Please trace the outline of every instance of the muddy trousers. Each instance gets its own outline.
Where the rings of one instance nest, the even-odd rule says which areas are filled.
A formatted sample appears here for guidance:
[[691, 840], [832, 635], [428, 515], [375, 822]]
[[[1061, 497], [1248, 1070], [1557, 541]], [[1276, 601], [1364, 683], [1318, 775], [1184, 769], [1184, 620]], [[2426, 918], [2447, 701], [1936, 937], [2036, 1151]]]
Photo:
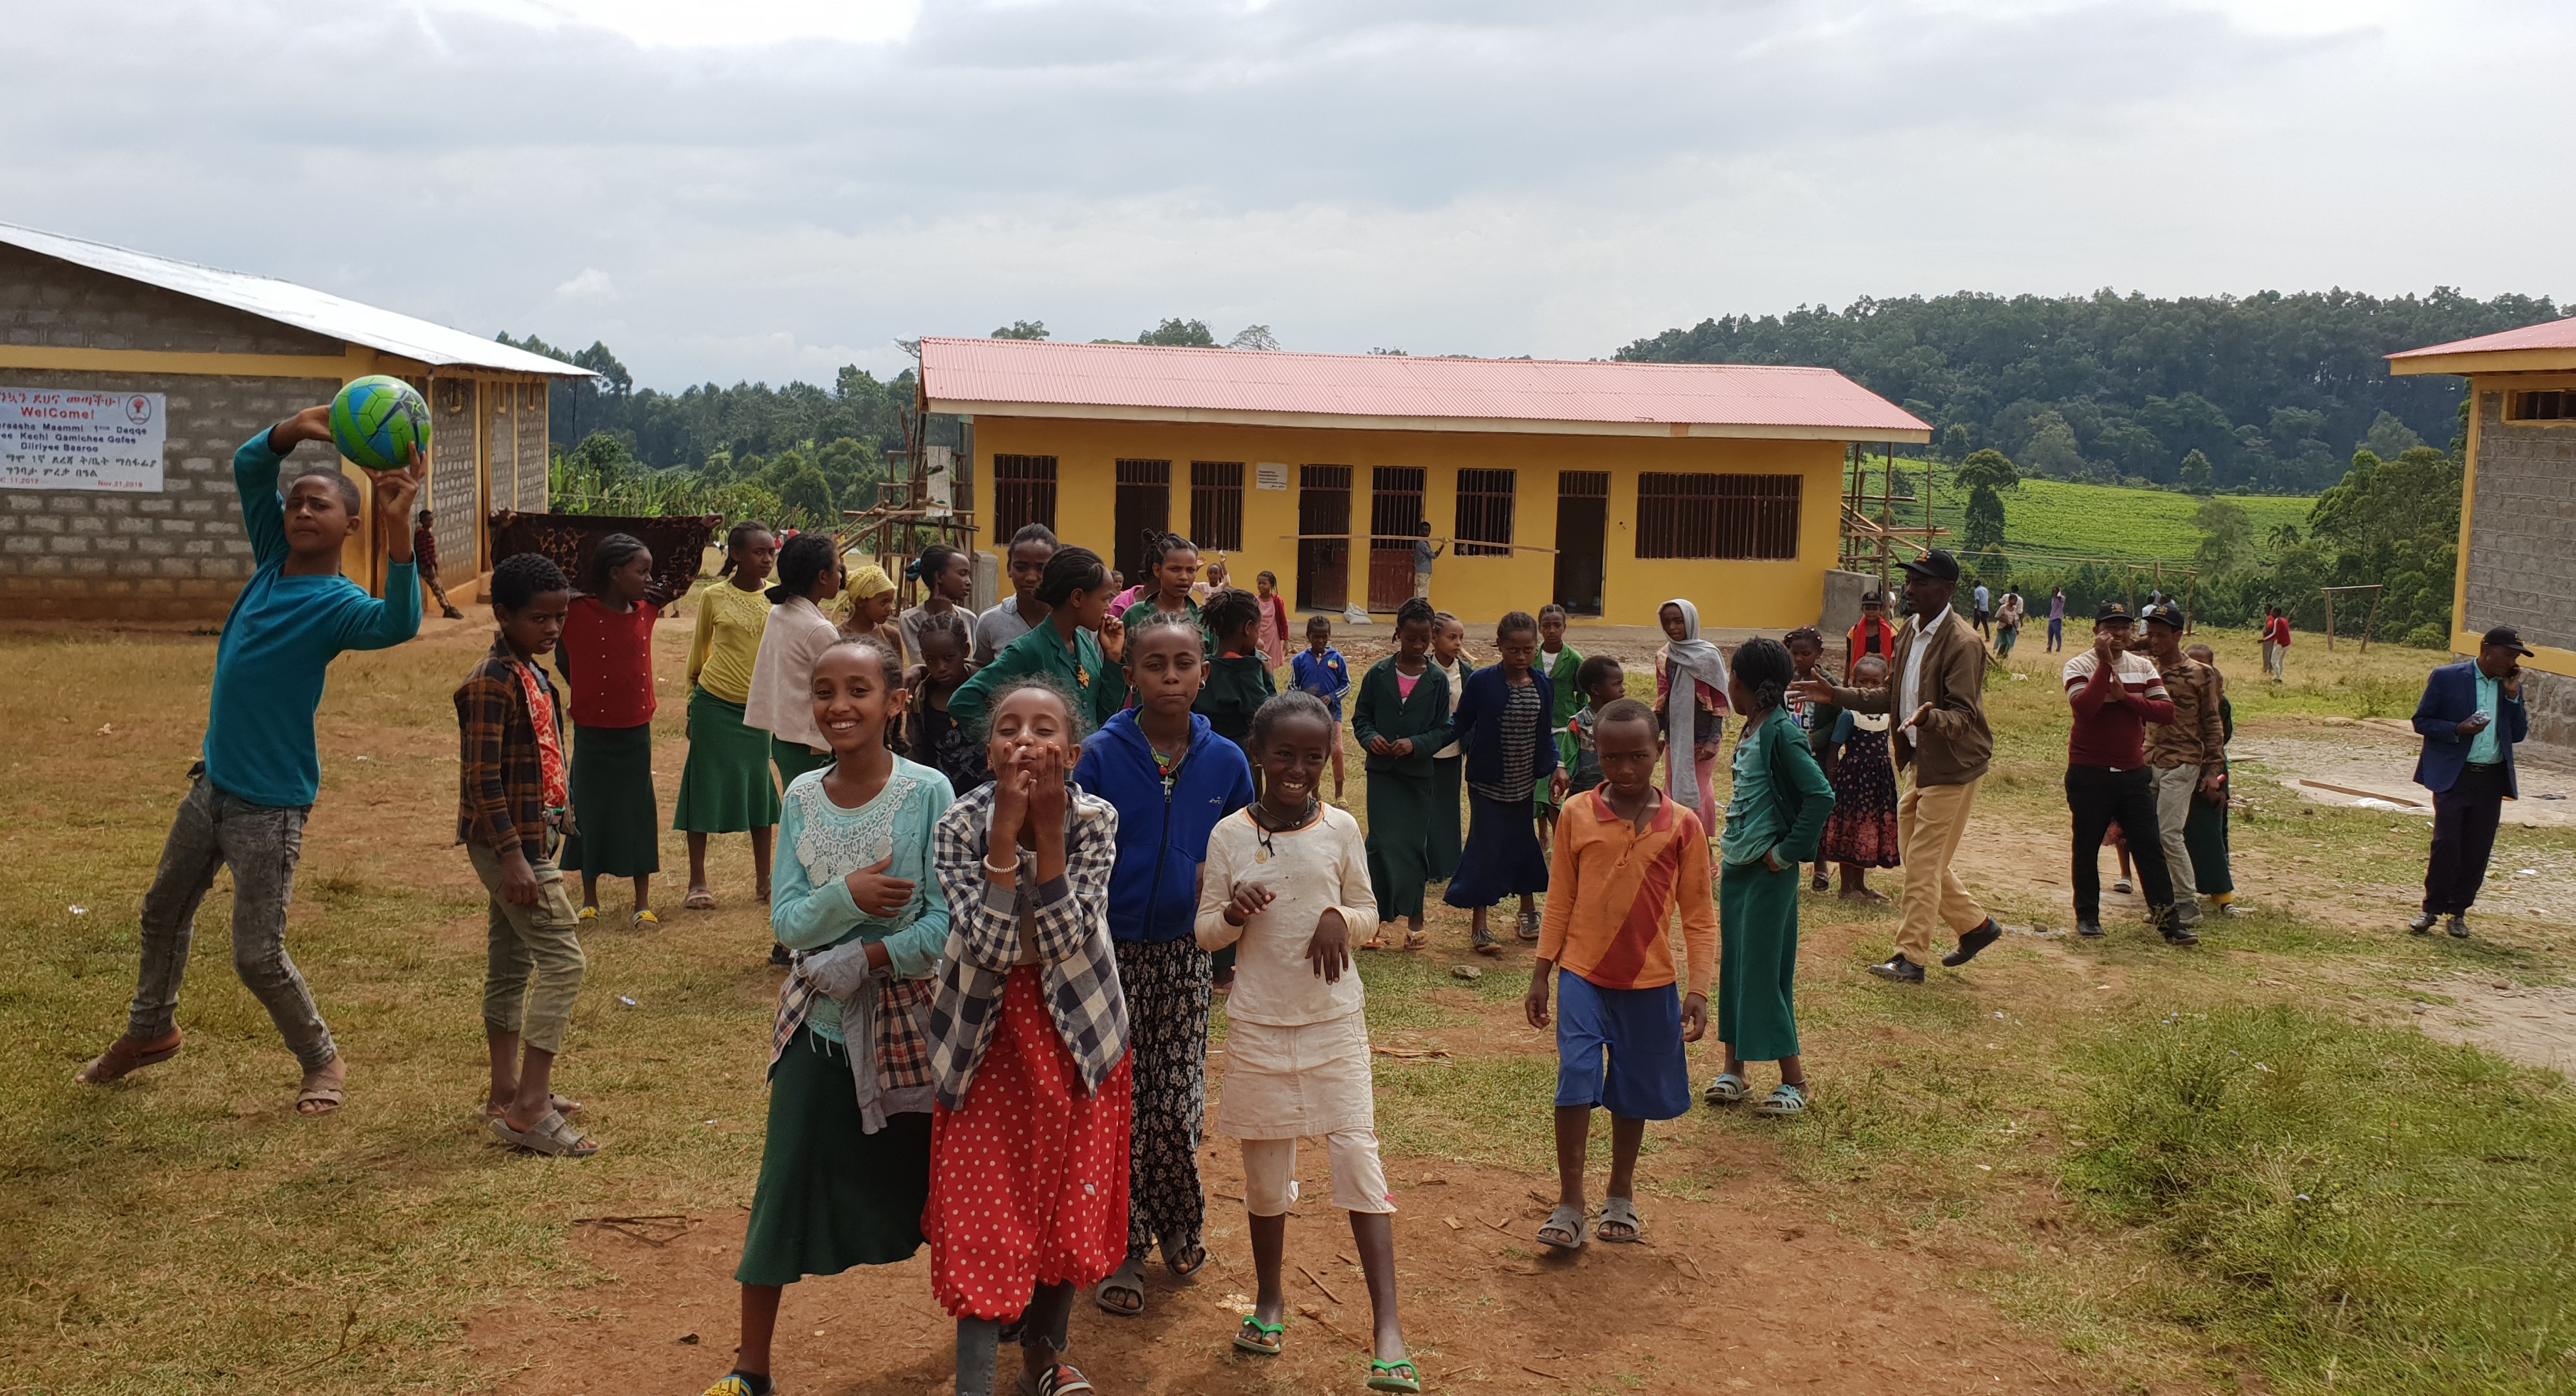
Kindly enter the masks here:
[[2144, 767], [2124, 770], [2081, 766], [2068, 768], [2064, 784], [2073, 821], [2072, 879], [2075, 914], [2079, 922], [2099, 924], [2101, 887], [2099, 863], [2107, 829], [2118, 824], [2131, 852], [2151, 919], [2160, 924], [2170, 914], [2175, 895], [2161, 839], [2156, 793], [2151, 772]]
[[2465, 914], [2481, 890], [2498, 830], [2506, 782], [2503, 764], [2465, 765], [2451, 789], [2434, 793], [2435, 827], [2425, 879], [2424, 912], [2436, 914]]
[[174, 1027], [179, 996], [190, 954], [196, 914], [219, 868], [230, 868], [233, 878], [233, 964], [243, 984], [259, 999], [307, 1074], [327, 1067], [337, 1056], [335, 1044], [302, 977], [282, 941], [309, 807], [262, 806], [221, 791], [200, 775], [175, 816], [156, 875], [141, 907], [141, 961], [136, 992], [130, 1006], [128, 1034], [141, 1041], [163, 1037]]

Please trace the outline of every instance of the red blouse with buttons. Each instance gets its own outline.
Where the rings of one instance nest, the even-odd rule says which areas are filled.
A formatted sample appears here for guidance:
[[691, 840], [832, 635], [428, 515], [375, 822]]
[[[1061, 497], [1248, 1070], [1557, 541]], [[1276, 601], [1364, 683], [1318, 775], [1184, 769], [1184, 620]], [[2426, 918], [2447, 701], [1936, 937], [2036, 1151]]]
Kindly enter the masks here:
[[559, 664], [573, 692], [569, 712], [578, 725], [602, 728], [630, 728], [650, 723], [657, 707], [651, 649], [652, 630], [660, 614], [658, 606], [641, 602], [631, 611], [617, 612], [592, 595], [581, 595], [571, 601], [560, 642]]

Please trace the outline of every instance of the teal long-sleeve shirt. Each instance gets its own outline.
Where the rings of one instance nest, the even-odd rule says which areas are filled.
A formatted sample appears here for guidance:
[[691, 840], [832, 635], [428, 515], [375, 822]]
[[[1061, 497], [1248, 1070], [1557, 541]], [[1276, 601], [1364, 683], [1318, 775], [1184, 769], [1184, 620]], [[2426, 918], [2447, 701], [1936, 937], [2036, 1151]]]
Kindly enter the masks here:
[[[865, 807], [848, 811], [833, 803], [821, 786], [828, 767], [801, 775], [790, 786], [783, 804], [773, 875], [772, 924], [776, 941], [794, 950], [822, 950], [854, 939], [885, 945], [891, 974], [902, 979], [928, 979], [935, 973], [949, 933], [950, 911], [934, 867], [932, 831], [955, 797], [946, 777], [936, 770], [899, 757], [884, 789]], [[885, 875], [915, 883], [914, 899], [904, 911], [886, 919], [872, 916], [858, 908], [845, 881], [848, 868], [865, 868], [891, 855]], [[818, 995], [808, 1010], [807, 1026], [826, 1040], [842, 1041], [839, 1003]], [[812, 866], [846, 869], [816, 882]]]
[[1096, 730], [1125, 707], [1128, 691], [1122, 668], [1106, 660], [1094, 631], [1076, 629], [1071, 650], [1050, 619], [1019, 637], [951, 694], [948, 706], [951, 719], [979, 737], [988, 715], [991, 693], [1008, 679], [1027, 673], [1045, 674], [1079, 702], [1088, 702], [1084, 723]]
[[236, 450], [234, 472], [256, 571], [233, 605], [219, 643], [202, 753], [208, 778], [218, 789], [258, 805], [288, 808], [310, 806], [318, 794], [320, 772], [314, 725], [330, 662], [344, 651], [390, 648], [415, 636], [421, 620], [421, 593], [413, 563], [389, 564], [382, 600], [341, 574], [288, 576], [282, 571], [289, 556], [278, 480], [283, 460], [264, 430]]

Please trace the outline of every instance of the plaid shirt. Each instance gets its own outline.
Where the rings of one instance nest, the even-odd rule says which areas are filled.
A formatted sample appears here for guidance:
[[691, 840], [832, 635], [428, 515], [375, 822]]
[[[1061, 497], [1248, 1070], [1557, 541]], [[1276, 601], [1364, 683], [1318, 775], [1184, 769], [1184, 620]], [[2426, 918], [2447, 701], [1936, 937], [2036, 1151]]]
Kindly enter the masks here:
[[934, 828], [934, 863], [951, 909], [951, 930], [930, 1014], [930, 1064], [938, 1104], [952, 1111], [961, 1110], [999, 1018], [1002, 995], [1020, 952], [1019, 917], [1024, 899], [1033, 913], [1036, 951], [1049, 1010], [1087, 1088], [1096, 1090], [1127, 1052], [1127, 1014], [1108, 932], [1108, 886], [1116, 858], [1117, 812], [1106, 802], [1072, 787], [1068, 791], [1065, 876], [1033, 887], [1033, 853], [1020, 850], [1020, 874], [1011, 888], [994, 884], [984, 871], [995, 786], [989, 783], [958, 798]]
[[[531, 864], [545, 857], [546, 818], [543, 771], [537, 736], [517, 672], [523, 664], [500, 637], [453, 697], [460, 729], [460, 800], [456, 842], [480, 844], [501, 853], [518, 846]], [[542, 669], [526, 665], [551, 697], [555, 694]], [[562, 703], [554, 701], [556, 731], [560, 739]]]

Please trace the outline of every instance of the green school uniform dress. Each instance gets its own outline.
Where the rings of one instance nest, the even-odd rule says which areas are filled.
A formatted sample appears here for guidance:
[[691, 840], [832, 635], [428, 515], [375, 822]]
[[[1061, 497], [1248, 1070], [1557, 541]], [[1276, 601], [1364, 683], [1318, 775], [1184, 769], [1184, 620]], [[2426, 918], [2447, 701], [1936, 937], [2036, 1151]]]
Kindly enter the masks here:
[[[1554, 711], [1551, 716], [1550, 739], [1557, 743], [1562, 767], [1571, 775], [1573, 765], [1565, 735], [1566, 726], [1587, 702], [1576, 681], [1585, 657], [1569, 644], [1563, 647], [1555, 660], [1543, 668], [1555, 691]], [[1550, 781], [1541, 781], [1535, 785], [1533, 793], [1534, 812], [1541, 816], [1551, 814], [1557, 808]]]
[[[1156, 598], [1149, 594], [1130, 606], [1120, 617], [1122, 624], [1131, 630], [1139, 623], [1151, 617], [1158, 609]], [[1194, 599], [1185, 603], [1184, 612], [1201, 631], [1206, 656], [1212, 659], [1216, 654], [1216, 641], [1212, 633], [1208, 631], [1199, 605]]]
[[[1429, 846], [1429, 877], [1434, 882], [1448, 882], [1456, 874], [1464, 851], [1465, 823], [1461, 813], [1465, 756], [1453, 724], [1450, 742], [1434, 755], [1431, 768], [1433, 785], [1432, 825]], [[1449, 708], [1453, 714], [1467, 679], [1477, 668], [1462, 657], [1455, 661], [1454, 670], [1441, 670], [1451, 683]]]
[[1431, 876], [1431, 838], [1436, 807], [1431, 755], [1453, 737], [1447, 676], [1435, 665], [1427, 665], [1407, 696], [1403, 693], [1392, 656], [1371, 667], [1361, 682], [1352, 712], [1353, 734], [1365, 752], [1374, 737], [1413, 740], [1414, 752], [1404, 756], [1367, 755], [1368, 866], [1383, 920], [1423, 915], [1425, 887]]
[[992, 662], [964, 682], [948, 699], [948, 717], [981, 739], [992, 692], [1007, 679], [1034, 672], [1052, 679], [1079, 703], [1086, 703], [1088, 724], [1096, 728], [1125, 707], [1128, 690], [1121, 668], [1107, 661], [1095, 633], [1077, 628], [1074, 646], [1069, 649], [1051, 620], [1042, 622], [1003, 649]]
[[[1799, 1054], [1794, 1005], [1801, 864], [1816, 859], [1818, 841], [1835, 804], [1833, 790], [1802, 731], [1783, 710], [1774, 710], [1753, 732], [1739, 738], [1735, 750], [1732, 793], [1720, 842], [1718, 1036], [1743, 1061], [1775, 1061]], [[1762, 860], [1769, 851], [1782, 867], [1774, 872]]]

